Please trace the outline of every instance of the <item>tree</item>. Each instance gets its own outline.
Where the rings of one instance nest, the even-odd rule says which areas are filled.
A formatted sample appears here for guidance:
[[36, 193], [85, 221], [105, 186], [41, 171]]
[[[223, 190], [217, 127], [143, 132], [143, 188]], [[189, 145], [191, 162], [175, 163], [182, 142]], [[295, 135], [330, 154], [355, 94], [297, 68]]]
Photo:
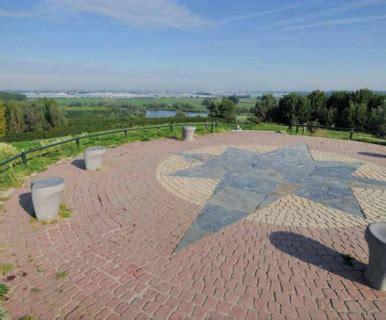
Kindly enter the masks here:
[[355, 102], [355, 103], [368, 105], [371, 100], [373, 99], [374, 95], [374, 94], [371, 90], [367, 89], [362, 89], [355, 91], [352, 95], [351, 100]]
[[335, 92], [331, 94], [326, 103], [327, 109], [331, 109], [331, 108], [336, 110], [336, 115], [334, 123], [337, 127], [343, 127], [350, 128], [352, 125], [350, 115], [352, 111], [352, 107], [350, 106], [351, 98], [351, 94], [346, 91], [338, 91], [340, 92]]
[[223, 99], [218, 108], [220, 117], [224, 119], [228, 122], [232, 122], [236, 120], [235, 105], [232, 100], [227, 99]]
[[364, 129], [367, 122], [367, 113], [368, 107], [367, 109], [367, 104], [363, 102], [362, 103], [358, 103], [350, 102], [350, 118], [351, 126], [357, 129]]
[[327, 98], [324, 92], [319, 90], [315, 90], [308, 95], [308, 97], [310, 104], [311, 120], [316, 121], [321, 124], [325, 126], [327, 119], [327, 111], [326, 104]]
[[380, 106], [382, 106], [384, 102], [385, 96], [381, 94], [373, 94], [368, 103], [368, 110], [371, 112], [372, 109], [377, 108]]
[[326, 121], [325, 125], [329, 127], [331, 127], [335, 125], [335, 122], [337, 111], [335, 108], [332, 108], [328, 109], [327, 107], [327, 112]]
[[38, 104], [43, 106], [42, 107], [44, 108], [44, 112], [45, 118], [48, 124], [51, 128], [65, 124], [65, 118], [63, 114], [56, 101], [52, 99], [43, 98], [38, 100]]
[[185, 112], [181, 110], [177, 110], [175, 116], [177, 118], [185, 118], [186, 116]]
[[382, 103], [384, 104], [373, 109], [372, 110], [370, 118], [370, 123], [372, 130], [376, 136], [381, 137], [385, 137], [386, 135], [386, 101]]
[[219, 107], [219, 103], [215, 101], [211, 100], [209, 106], [208, 105], [209, 116], [212, 117], [220, 117]]
[[234, 95], [230, 96], [226, 99], [231, 101], [236, 105], [238, 104], [240, 100], [238, 96], [237, 95]]
[[297, 122], [304, 123], [308, 121], [310, 117], [310, 109], [309, 102], [308, 98], [297, 93], [291, 93], [284, 96], [279, 100], [279, 106], [276, 121], [284, 123], [289, 124]]
[[56, 101], [52, 99], [43, 98], [25, 102], [10, 101], [6, 103], [5, 112], [6, 132], [8, 136], [24, 131], [39, 131], [48, 130], [55, 127], [60, 126], [65, 124], [66, 120]]
[[208, 107], [209, 107], [211, 103], [214, 99], [215, 98], [211, 98], [207, 97], [209, 98], [204, 98], [202, 102], [201, 101], [201, 105]]
[[271, 94], [266, 94], [261, 97], [261, 98], [256, 104], [254, 112], [257, 118], [262, 121], [267, 121], [271, 119], [273, 111], [277, 106], [277, 99]]
[[45, 114], [45, 110], [43, 106], [36, 103], [32, 103], [26, 107], [24, 113], [24, 117], [25, 127], [26, 131], [41, 131], [49, 129], [50, 126], [46, 119]]
[[22, 105], [20, 102], [12, 101], [8, 101], [5, 105], [5, 110], [6, 134], [9, 136], [16, 133], [22, 132], [24, 129], [24, 115]]
[[235, 107], [234, 103], [232, 101], [227, 99], [223, 99], [220, 103], [216, 101], [211, 101], [211, 102], [208, 108], [210, 118], [211, 117], [222, 118], [226, 120], [227, 122], [231, 122], [236, 120]]
[[0, 92], [0, 100], [3, 100], [5, 102], [13, 100], [16, 101], [22, 101], [27, 99], [28, 98], [24, 95], [16, 93], [4, 92]]

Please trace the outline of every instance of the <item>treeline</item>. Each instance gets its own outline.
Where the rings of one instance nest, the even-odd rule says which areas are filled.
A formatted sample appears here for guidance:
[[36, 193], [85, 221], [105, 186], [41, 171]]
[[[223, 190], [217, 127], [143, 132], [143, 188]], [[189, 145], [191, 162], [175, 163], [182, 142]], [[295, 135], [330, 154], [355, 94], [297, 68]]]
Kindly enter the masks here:
[[354, 92], [343, 91], [335, 92], [329, 95], [322, 91], [316, 90], [307, 95], [303, 95], [296, 93], [291, 93], [278, 99], [271, 94], [264, 95], [257, 101], [254, 112], [259, 121], [266, 121], [289, 124], [302, 123], [332, 127], [343, 128], [354, 128], [360, 130], [365, 130], [373, 132], [377, 136], [386, 136], [386, 96], [367, 89], [362, 89]]
[[[120, 117], [86, 118], [73, 119], [64, 126], [58, 126], [46, 131], [23, 132], [12, 135], [11, 137], [7, 136], [5, 141], [13, 141], [11, 142], [30, 140], [45, 139], [71, 135], [74, 136], [84, 133], [89, 133], [115, 129], [124, 128], [128, 128], [136, 126], [146, 126], [167, 124], [187, 122], [187, 119], [183, 117], [157, 118], [141, 118], [128, 116], [126, 117]], [[208, 120], [207, 118], [199, 117], [193, 119], [189, 118], [189, 122], [203, 122], [215, 120], [215, 119]], [[135, 135], [136, 133], [128, 133]]]
[[20, 101], [10, 100], [5, 102], [4, 107], [4, 111], [6, 131], [6, 136], [11, 136], [18, 133], [25, 132], [42, 132], [65, 124], [66, 120], [59, 107], [56, 101], [52, 99], [43, 98], [41, 99], [26, 101]]
[[[244, 96], [230, 95], [232, 96], [225, 97], [221, 100], [223, 101], [224, 99], [232, 101], [234, 104], [235, 105], [239, 104], [241, 98], [249, 97], [251, 96]], [[203, 100], [201, 103], [202, 105], [207, 107], [208, 108], [210, 107], [211, 103], [216, 101], [219, 99], [216, 97], [208, 97], [204, 99]]]
[[5, 119], [5, 102], [12, 100], [19, 101], [27, 100], [25, 99], [28, 98], [24, 95], [16, 93], [4, 92], [0, 92], [0, 136], [4, 135], [6, 130]]
[[119, 110], [127, 110], [123, 113], [138, 114], [142, 113], [145, 114], [147, 110], [167, 110], [176, 111], [180, 110], [186, 112], [205, 112], [205, 109], [199, 106], [184, 102], [176, 102], [172, 103], [154, 102], [145, 103], [142, 105], [135, 104], [125, 101], [120, 101], [118, 98], [117, 100], [107, 101], [101, 101], [93, 104], [83, 103], [79, 101], [69, 103], [68, 106], [73, 107], [80, 107], [89, 105], [94, 106], [103, 107], [111, 109], [115, 112]]
[[27, 99], [28, 98], [24, 95], [16, 93], [4, 92], [0, 92], [0, 100], [5, 101], [15, 100], [16, 101], [22, 101]]

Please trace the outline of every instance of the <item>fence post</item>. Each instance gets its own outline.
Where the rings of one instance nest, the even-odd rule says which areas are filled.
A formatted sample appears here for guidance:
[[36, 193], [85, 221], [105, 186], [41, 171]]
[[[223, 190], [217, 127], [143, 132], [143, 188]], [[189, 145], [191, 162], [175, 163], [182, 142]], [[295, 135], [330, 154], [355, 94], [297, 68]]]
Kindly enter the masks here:
[[27, 155], [25, 152], [22, 152], [21, 155], [21, 159], [23, 164], [26, 165], [27, 165], [27, 160], [28, 162]]
[[207, 132], [208, 128], [208, 124], [209, 123], [205, 122], [205, 129]]
[[128, 136], [128, 130], [126, 129], [125, 128], [124, 133], [125, 138], [129, 137]]
[[173, 125], [170, 125], [170, 131], [173, 132]]
[[78, 138], [75, 139], [76, 143], [76, 146], [79, 147], [80, 145], [80, 139]]
[[353, 127], [350, 131], [349, 141], [350, 140], [352, 140], [354, 132], [354, 128]]
[[211, 125], [211, 131], [213, 134], [214, 130], [214, 122], [212, 122]]
[[289, 129], [289, 133], [291, 136], [292, 132], [292, 123], [290, 123], [289, 127], [288, 131]]
[[296, 124], [296, 134], [298, 134], [299, 130], [299, 124]]
[[304, 135], [305, 131], [306, 125], [307, 124], [303, 123], [302, 130], [302, 135]]

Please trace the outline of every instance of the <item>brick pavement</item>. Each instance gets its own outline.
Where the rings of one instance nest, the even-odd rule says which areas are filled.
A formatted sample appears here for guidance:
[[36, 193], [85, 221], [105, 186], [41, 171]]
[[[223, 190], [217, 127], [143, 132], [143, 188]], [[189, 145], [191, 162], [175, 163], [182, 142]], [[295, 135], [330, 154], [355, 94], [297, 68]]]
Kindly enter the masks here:
[[[65, 202], [74, 212], [72, 217], [50, 224], [31, 223], [28, 213], [28, 187], [19, 188], [5, 204], [5, 211], [0, 214], [0, 262], [15, 264], [15, 270], [0, 280], [12, 288], [5, 306], [14, 319], [27, 314], [43, 319], [282, 319], [352, 319], [386, 319], [386, 294], [370, 289], [365, 285], [362, 274], [367, 262], [367, 246], [363, 236], [366, 222], [384, 219], [385, 205], [384, 192], [364, 189], [354, 191], [369, 221], [359, 221], [336, 210], [325, 215], [322, 207], [291, 195], [264, 209], [272, 212], [258, 212], [207, 237], [176, 254], [171, 253], [201, 209], [209, 191], [213, 189], [213, 182], [200, 181], [194, 188], [180, 184], [185, 199], [171, 182], [164, 183], [166, 162], [174, 169], [187, 164], [170, 161], [181, 152], [199, 150], [210, 153], [221, 153], [221, 146], [240, 146], [261, 152], [304, 142], [314, 152], [313, 156], [358, 159], [367, 163], [356, 174], [384, 179], [386, 167], [386, 147], [354, 142], [263, 133], [226, 133], [201, 137], [190, 143], [173, 140], [164, 140], [132, 143], [109, 150], [105, 166], [101, 171], [87, 172], [70, 159], [53, 166], [38, 176], [61, 176], [67, 180]], [[56, 272], [68, 272], [57, 280]], [[344, 259], [341, 254], [350, 255], [352, 259]]]

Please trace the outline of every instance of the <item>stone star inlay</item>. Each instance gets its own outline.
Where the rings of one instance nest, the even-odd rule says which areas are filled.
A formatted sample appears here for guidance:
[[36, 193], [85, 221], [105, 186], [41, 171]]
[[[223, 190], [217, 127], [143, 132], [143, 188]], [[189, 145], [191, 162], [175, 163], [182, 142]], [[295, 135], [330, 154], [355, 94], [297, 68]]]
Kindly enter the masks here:
[[196, 178], [209, 178], [221, 180], [209, 200], [178, 244], [175, 251], [179, 251], [189, 245], [231, 224], [289, 194], [293, 194], [358, 217], [365, 217], [352, 191], [352, 187], [374, 188], [385, 189], [386, 183], [352, 175], [357, 169], [361, 167], [362, 163], [349, 163], [329, 161], [314, 161], [306, 145], [299, 145], [261, 154], [236, 148], [229, 147], [219, 156], [187, 153], [182, 155], [188, 160], [201, 160], [203, 164], [190, 169], [174, 172], [172, 176]]

